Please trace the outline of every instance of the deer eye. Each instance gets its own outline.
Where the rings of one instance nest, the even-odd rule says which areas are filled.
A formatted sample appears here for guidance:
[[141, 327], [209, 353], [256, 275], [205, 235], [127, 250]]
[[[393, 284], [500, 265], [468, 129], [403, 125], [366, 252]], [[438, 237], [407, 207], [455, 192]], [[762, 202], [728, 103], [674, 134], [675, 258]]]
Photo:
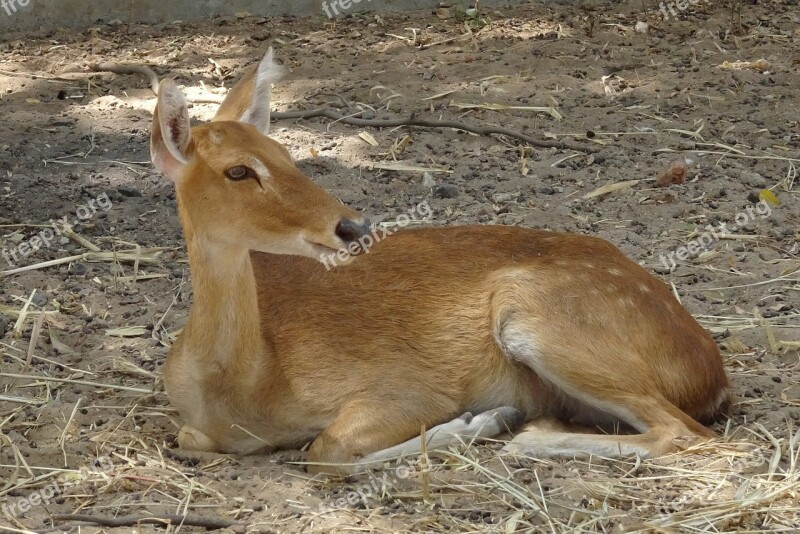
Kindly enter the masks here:
[[238, 165], [230, 168], [225, 171], [225, 174], [228, 179], [235, 181], [241, 181], [249, 178], [253, 178], [257, 179], [258, 177], [255, 171], [251, 168], [247, 166], [242, 165]]

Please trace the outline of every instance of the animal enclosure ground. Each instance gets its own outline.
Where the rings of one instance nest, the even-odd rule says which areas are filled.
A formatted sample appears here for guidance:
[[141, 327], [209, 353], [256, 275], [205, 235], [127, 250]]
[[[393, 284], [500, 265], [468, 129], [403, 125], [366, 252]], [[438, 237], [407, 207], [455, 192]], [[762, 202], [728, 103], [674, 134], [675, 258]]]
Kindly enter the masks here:
[[[430, 531], [453, 532], [792, 531], [799, 527], [800, 317], [797, 168], [800, 163], [800, 11], [795, 0], [765, 1], [745, 6], [740, 22], [725, 5], [700, 3], [664, 20], [653, 1], [589, 2], [581, 6], [531, 5], [469, 15], [456, 8], [405, 14], [372, 13], [337, 20], [243, 18], [152, 26], [100, 22], [88, 31], [13, 36], [0, 43], [0, 243], [2, 270], [36, 266], [1, 278], [0, 293], [0, 524], [20, 530], [93, 531], [99, 527], [55, 515], [78, 513], [104, 519], [171, 514], [228, 520], [232, 532]], [[173, 448], [179, 421], [164, 393], [160, 373], [169, 345], [184, 322], [191, 302], [190, 280], [172, 186], [148, 163], [149, 117], [155, 101], [145, 81], [135, 76], [61, 73], [70, 66], [109, 61], [144, 63], [178, 80], [195, 99], [219, 96], [271, 44], [291, 73], [273, 92], [273, 107], [282, 111], [329, 106], [345, 114], [429, 117], [503, 126], [543, 140], [570, 141], [592, 149], [522, 148], [512, 139], [420, 128], [364, 129], [317, 119], [275, 123], [273, 137], [286, 144], [302, 170], [349, 205], [388, 223], [425, 200], [437, 225], [473, 223], [517, 225], [602, 236], [660, 276], [719, 343], [737, 398], [731, 420], [714, 427], [724, 439], [657, 460], [551, 460], [499, 457], [497, 442], [432, 455], [431, 463], [343, 481], [313, 480], [292, 462], [303, 458], [299, 452], [244, 458], [185, 452]], [[77, 225], [29, 255], [32, 238], [63, 217]], [[658, 187], [656, 180], [676, 161], [688, 161], [684, 182]], [[196, 103], [189, 112], [197, 122], [211, 118], [217, 105]], [[162, 526], [140, 525], [139, 532], [162, 531]], [[635, 30], [637, 22], [649, 23], [647, 34]], [[108, 526], [104, 532], [129, 532], [129, 528]], [[366, 325], [360, 335], [381, 335]], [[204, 531], [185, 523], [179, 530]]]

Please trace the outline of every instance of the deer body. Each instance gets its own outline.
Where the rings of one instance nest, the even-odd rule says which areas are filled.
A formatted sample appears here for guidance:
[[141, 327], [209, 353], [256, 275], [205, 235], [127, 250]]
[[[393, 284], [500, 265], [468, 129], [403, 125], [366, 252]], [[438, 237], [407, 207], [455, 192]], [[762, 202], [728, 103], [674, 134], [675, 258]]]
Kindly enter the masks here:
[[519, 434], [507, 448], [530, 454], [660, 455], [676, 449], [675, 438], [708, 439], [714, 435], [698, 422], [713, 419], [728, 406], [728, 383], [716, 344], [661, 282], [602, 239], [511, 227], [453, 227], [401, 231], [379, 242], [345, 265], [327, 271], [317, 259], [369, 232], [363, 220], [301, 175], [284, 148], [265, 136], [270, 116], [263, 111], [264, 80], [274, 79], [270, 54], [245, 82], [250, 106], [228, 105], [215, 122], [191, 128], [176, 86], [162, 83], [151, 148], [156, 165], [175, 180], [193, 279], [194, 303], [186, 327], [170, 353], [164, 372], [168, 395], [186, 422], [178, 440], [182, 447], [223, 452], [246, 453], [298, 446], [313, 440], [307, 456], [312, 471], [350, 471], [418, 448], [420, 426], [431, 429], [435, 446], [453, 442], [453, 435], [490, 436], [523, 422], [548, 417], [592, 426], [624, 423], [639, 434], [617, 436], [534, 430]]

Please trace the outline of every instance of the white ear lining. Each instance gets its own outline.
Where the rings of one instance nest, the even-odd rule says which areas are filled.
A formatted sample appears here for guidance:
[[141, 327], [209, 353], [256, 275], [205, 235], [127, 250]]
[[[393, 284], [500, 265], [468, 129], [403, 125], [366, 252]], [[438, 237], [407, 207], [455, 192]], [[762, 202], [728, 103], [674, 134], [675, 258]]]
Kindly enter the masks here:
[[182, 92], [172, 80], [163, 80], [160, 86], [158, 99], [159, 113], [159, 123], [164, 144], [172, 157], [182, 164], [187, 164], [185, 152], [191, 138], [191, 127], [186, 102]]
[[271, 46], [260, 62], [254, 77], [251, 101], [249, 107], [243, 114], [240, 120], [253, 125], [266, 136], [269, 132], [270, 126], [271, 85], [281, 79], [284, 73], [284, 68], [274, 62], [274, 52]]

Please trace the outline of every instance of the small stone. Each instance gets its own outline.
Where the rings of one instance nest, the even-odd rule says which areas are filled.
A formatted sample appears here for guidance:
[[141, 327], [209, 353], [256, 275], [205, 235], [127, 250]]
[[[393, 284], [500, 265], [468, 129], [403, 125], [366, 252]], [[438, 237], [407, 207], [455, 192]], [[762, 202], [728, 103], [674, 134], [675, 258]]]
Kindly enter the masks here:
[[742, 182], [752, 187], [759, 188], [763, 188], [767, 187], [767, 181], [761, 174], [754, 172], [746, 172], [742, 174]]
[[635, 31], [639, 33], [646, 34], [648, 33], [649, 27], [648, 23], [640, 21], [638, 21], [635, 26]]
[[265, 507], [263, 503], [258, 501], [249, 501], [246, 503], [246, 507], [253, 510], [253, 511], [258, 512], [262, 511], [266, 508]]
[[509, 202], [515, 200], [519, 198], [519, 194], [511, 193], [497, 193], [492, 196], [494, 202], [501, 203]]
[[773, 376], [772, 379], [772, 381], [776, 383], [780, 383], [782, 382], [782, 378], [779, 376]]
[[438, 184], [433, 187], [432, 192], [434, 197], [441, 198], [457, 198], [460, 192], [458, 187], [454, 185], [450, 184]]
[[41, 308], [45, 306], [50, 300], [47, 294], [43, 293], [36, 293], [33, 297], [31, 301], [34, 305]]
[[73, 263], [69, 269], [69, 273], [76, 276], [84, 276], [88, 272], [88, 268], [85, 264], [81, 263]]
[[5, 332], [8, 326], [9, 322], [9, 321], [5, 316], [1, 315], [0, 316], [0, 336], [2, 336]]
[[121, 186], [116, 189], [122, 196], [127, 197], [141, 197], [142, 193], [138, 189], [131, 187]]
[[432, 188], [436, 186], [436, 182], [433, 178], [431, 174], [429, 172], [425, 171], [423, 175], [422, 183], [423, 187], [430, 188]]

